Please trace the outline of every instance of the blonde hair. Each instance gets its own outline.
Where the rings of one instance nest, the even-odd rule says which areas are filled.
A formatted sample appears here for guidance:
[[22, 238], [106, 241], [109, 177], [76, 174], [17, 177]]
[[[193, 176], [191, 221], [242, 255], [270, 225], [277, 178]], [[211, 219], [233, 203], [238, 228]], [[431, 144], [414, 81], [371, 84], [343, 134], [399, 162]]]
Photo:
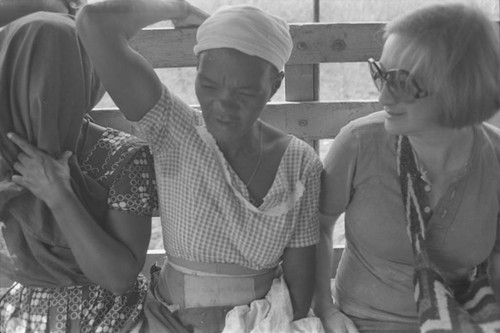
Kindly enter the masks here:
[[430, 93], [441, 102], [443, 106], [440, 118], [441, 125], [454, 128], [458, 128], [482, 122], [493, 116], [500, 108], [500, 36], [498, 25], [492, 21], [476, 6], [470, 3], [456, 2], [425, 6], [397, 18], [385, 26], [384, 39], [393, 33], [409, 38], [410, 44], [401, 55], [401, 59], [412, 56], [415, 66], [409, 71], [415, 76], [425, 78], [426, 86]]

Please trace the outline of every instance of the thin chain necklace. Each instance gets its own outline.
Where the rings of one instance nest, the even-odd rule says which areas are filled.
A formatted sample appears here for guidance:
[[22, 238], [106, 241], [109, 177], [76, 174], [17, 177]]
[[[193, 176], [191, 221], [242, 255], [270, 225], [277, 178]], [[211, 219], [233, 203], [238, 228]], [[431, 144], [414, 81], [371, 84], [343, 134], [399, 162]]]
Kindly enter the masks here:
[[263, 133], [262, 126], [263, 128], [261, 121], [260, 123], [260, 128], [259, 147], [259, 155], [258, 160], [251, 176], [247, 183], [245, 185], [248, 189], [248, 187], [252, 182], [260, 165], [262, 156], [262, 131]]

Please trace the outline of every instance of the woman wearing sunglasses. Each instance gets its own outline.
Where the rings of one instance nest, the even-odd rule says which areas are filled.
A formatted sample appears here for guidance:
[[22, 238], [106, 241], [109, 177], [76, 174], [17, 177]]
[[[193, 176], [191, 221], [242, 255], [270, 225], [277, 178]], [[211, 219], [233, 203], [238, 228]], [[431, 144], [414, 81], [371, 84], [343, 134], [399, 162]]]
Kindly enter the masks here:
[[[334, 142], [326, 158], [321, 200], [322, 226], [323, 235], [318, 256], [319, 266], [315, 306], [328, 332], [420, 332], [415, 298], [414, 274], [416, 270], [413, 252], [425, 249], [429, 264], [442, 278], [446, 286], [456, 295], [466, 290], [477, 265], [487, 261], [489, 280], [496, 298], [500, 299], [500, 129], [485, 123], [500, 107], [500, 54], [498, 26], [478, 9], [469, 5], [448, 3], [423, 7], [396, 19], [385, 27], [385, 42], [380, 61], [369, 60], [369, 67], [375, 84], [380, 92], [379, 100], [384, 110], [354, 121], [343, 128]], [[334, 286], [330, 294], [330, 277], [332, 258], [331, 234], [334, 224], [341, 213], [345, 213], [346, 247], [336, 275]], [[413, 246], [409, 236], [416, 231], [408, 227], [409, 221], [422, 222], [421, 246]]]

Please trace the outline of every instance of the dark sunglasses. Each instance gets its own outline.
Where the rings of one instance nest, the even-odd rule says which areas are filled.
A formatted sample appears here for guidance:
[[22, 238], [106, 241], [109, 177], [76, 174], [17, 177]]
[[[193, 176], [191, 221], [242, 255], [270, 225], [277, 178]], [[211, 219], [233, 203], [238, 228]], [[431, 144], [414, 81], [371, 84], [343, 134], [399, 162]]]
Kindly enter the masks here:
[[420, 88], [414, 77], [407, 71], [399, 69], [393, 69], [386, 71], [383, 70], [381, 65], [372, 58], [369, 58], [368, 62], [372, 78], [375, 85], [378, 90], [381, 91], [385, 84], [391, 94], [396, 100], [410, 103], [415, 101], [416, 99], [423, 98], [429, 95], [427, 91]]

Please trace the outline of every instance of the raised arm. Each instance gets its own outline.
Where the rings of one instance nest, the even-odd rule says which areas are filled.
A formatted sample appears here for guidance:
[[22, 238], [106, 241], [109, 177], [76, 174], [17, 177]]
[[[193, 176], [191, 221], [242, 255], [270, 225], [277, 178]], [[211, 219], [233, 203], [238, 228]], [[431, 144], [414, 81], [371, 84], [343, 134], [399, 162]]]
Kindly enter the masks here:
[[135, 121], [141, 119], [148, 110], [152, 108], [159, 99], [161, 94], [161, 83], [149, 62], [129, 46], [128, 40], [141, 29], [154, 23], [165, 20], [186, 21], [190, 22], [194, 25], [200, 24], [209, 16], [184, 0], [111, 0], [88, 5], [82, 8], [77, 15], [77, 27], [78, 33], [90, 57], [105, 88], [127, 119]]

